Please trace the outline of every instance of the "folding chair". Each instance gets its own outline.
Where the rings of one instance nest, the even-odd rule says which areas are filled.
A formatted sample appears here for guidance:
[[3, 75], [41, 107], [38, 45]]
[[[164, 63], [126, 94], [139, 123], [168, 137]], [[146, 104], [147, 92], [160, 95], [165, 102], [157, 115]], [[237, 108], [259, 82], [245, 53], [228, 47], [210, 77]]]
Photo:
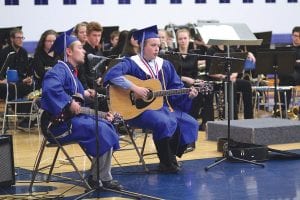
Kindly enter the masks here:
[[[28, 123], [29, 131], [30, 132], [31, 123], [32, 119], [36, 113], [34, 102], [36, 101], [34, 99], [22, 98], [18, 98], [17, 95], [17, 83], [19, 79], [18, 76], [18, 72], [15, 70], [7, 70], [6, 74], [7, 76], [7, 81], [6, 86], [7, 90], [5, 102], [3, 118], [2, 127], [2, 134], [4, 134], [6, 130], [6, 127], [8, 127], [8, 117], [12, 117], [16, 118], [14, 123], [16, 129], [16, 125], [17, 117], [28, 117], [29, 119], [29, 125]], [[30, 112], [28, 113], [21, 113], [17, 111], [17, 107], [22, 105], [24, 106], [26, 104], [30, 104]], [[12, 100], [9, 99], [9, 86], [13, 84], [14, 90], [14, 94], [15, 98]], [[13, 113], [9, 113], [9, 107], [12, 107]]]
[[[46, 180], [47, 184], [50, 180], [60, 149], [63, 153], [74, 169], [75, 171], [79, 176], [84, 185], [87, 189], [91, 189], [90, 185], [88, 183], [81, 172], [79, 170], [70, 156], [64, 147], [68, 145], [74, 144], [78, 144], [77, 142], [73, 142], [65, 144], [61, 144], [56, 138], [49, 130], [48, 132], [48, 125], [46, 124], [49, 120], [49, 116], [47, 112], [43, 111], [41, 113], [41, 117], [39, 118], [40, 128], [43, 138], [40, 148], [39, 152], [38, 152], [34, 166], [32, 173], [32, 176], [29, 188], [29, 193], [32, 193], [32, 189], [36, 176], [39, 171], [48, 167], [50, 167], [48, 175]], [[56, 148], [56, 151], [53, 158], [52, 164], [49, 165], [44, 167], [39, 168], [40, 163], [43, 156], [44, 151], [46, 147], [55, 148]], [[92, 161], [91, 157], [86, 154], [90, 161]], [[82, 150], [86, 153], [84, 149], [82, 147]], [[54, 141], [52, 142], [48, 142], [50, 141]]]
[[145, 132], [145, 134], [142, 147], [141, 149], [141, 153], [142, 157], [150, 155], [157, 154], [156, 152], [154, 153], [145, 153], [145, 150], [147, 139], [150, 133], [147, 129]]
[[149, 172], [149, 170], [146, 165], [144, 158], [144, 156], [155, 154], [157, 153], [149, 153], [145, 154], [144, 152], [148, 135], [148, 131], [145, 132], [145, 134], [142, 147], [138, 147], [135, 141], [135, 135], [134, 128], [129, 125], [123, 119], [119, 121], [123, 126], [130, 139], [131, 144], [133, 145], [134, 149], [136, 152], [138, 156], [140, 164], [141, 162], [143, 167], [145, 171], [145, 172]]

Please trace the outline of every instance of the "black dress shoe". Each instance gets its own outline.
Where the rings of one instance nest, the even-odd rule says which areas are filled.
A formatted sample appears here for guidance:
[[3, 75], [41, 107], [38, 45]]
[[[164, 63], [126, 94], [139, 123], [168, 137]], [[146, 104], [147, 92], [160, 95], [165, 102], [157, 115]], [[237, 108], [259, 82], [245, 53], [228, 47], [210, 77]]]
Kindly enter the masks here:
[[181, 161], [177, 161], [175, 154], [172, 158], [172, 163], [176, 166], [180, 168], [181, 168], [182, 164], [182, 162]]
[[93, 180], [92, 176], [89, 176], [87, 181], [91, 188], [101, 188], [102, 186], [102, 184], [100, 182]]
[[106, 188], [116, 190], [122, 190], [125, 188], [116, 180], [112, 180], [108, 181], [102, 181], [103, 187]]
[[178, 162], [174, 163], [173, 164], [181, 169], [181, 168], [183, 164], [183, 162], [181, 161], [176, 161]]
[[181, 170], [180, 167], [172, 163], [173, 164], [167, 165], [166, 165], [162, 163], [160, 163], [159, 166], [159, 171], [163, 173], [177, 173]]
[[193, 143], [191, 144], [189, 144], [184, 152], [185, 153], [191, 152], [195, 150], [195, 144]]

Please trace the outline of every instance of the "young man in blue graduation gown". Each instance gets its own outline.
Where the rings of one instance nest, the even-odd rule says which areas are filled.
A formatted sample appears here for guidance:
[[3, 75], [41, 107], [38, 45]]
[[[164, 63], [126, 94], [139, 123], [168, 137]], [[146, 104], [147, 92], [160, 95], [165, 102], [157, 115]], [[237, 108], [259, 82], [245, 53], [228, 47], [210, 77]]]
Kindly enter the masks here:
[[[88, 154], [94, 157], [91, 170], [91, 175], [88, 181], [91, 187], [98, 185], [113, 189], [121, 190], [122, 186], [116, 181], [112, 179], [111, 170], [111, 164], [112, 150], [119, 148], [119, 140], [118, 135], [110, 121], [114, 119], [111, 113], [106, 113], [106, 119], [98, 118], [98, 133], [95, 132], [95, 117], [87, 114], [81, 114], [81, 104], [73, 99], [72, 100], [72, 95], [80, 93], [84, 98], [90, 98], [96, 94], [92, 89], [84, 90], [82, 84], [78, 79], [76, 74], [78, 65], [84, 62], [85, 51], [81, 43], [76, 37], [69, 36], [69, 32], [63, 33], [57, 38], [50, 51], [54, 51], [59, 55], [64, 54], [64, 61], [60, 61], [50, 70], [45, 74], [42, 86], [42, 92], [41, 107], [50, 115], [50, 119], [58, 116], [62, 113], [67, 111], [72, 113], [74, 117], [67, 121], [54, 124], [48, 127], [48, 130], [52, 132], [61, 143], [66, 143], [74, 141], [78, 141], [81, 146], [85, 149]], [[99, 136], [99, 147], [98, 151], [99, 155], [99, 173], [100, 181], [98, 184], [97, 179], [96, 156], [97, 156], [96, 133]]]
[[[196, 141], [198, 133], [198, 125], [197, 121], [187, 114], [191, 106], [191, 99], [195, 97], [198, 93], [195, 88], [191, 88], [188, 94], [165, 97], [163, 107], [157, 110], [147, 110], [135, 118], [128, 120], [129, 125], [153, 131], [153, 139], [156, 146], [160, 161], [159, 168], [162, 172], [178, 172], [180, 167], [176, 159], [176, 155], [181, 157], [187, 145]], [[108, 71], [104, 79], [104, 84], [113, 84], [129, 90], [133, 91], [138, 98], [146, 98], [149, 91], [147, 88], [135, 84], [127, 79], [124, 75], [131, 75], [142, 80], [151, 79], [158, 79], [161, 83], [162, 87], [167, 90], [172, 89], [180, 89], [184, 86], [176, 72], [173, 65], [168, 61], [156, 56], [159, 52], [160, 40], [158, 35], [156, 26], [152, 26], [147, 28], [136, 31], [133, 35], [138, 41], [140, 45], [140, 54], [130, 57], [124, 59]]]

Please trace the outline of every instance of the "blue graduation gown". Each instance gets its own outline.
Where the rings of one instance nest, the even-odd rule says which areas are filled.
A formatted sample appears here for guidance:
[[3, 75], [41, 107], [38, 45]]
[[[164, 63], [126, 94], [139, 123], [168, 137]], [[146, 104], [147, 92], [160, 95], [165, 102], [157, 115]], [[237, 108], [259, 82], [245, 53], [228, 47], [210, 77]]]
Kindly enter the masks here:
[[[171, 106], [174, 110], [174, 112], [170, 111], [166, 100], [164, 100], [164, 104], [162, 108], [158, 110], [148, 110], [144, 112], [138, 116], [132, 119], [128, 120], [129, 125], [145, 129], [149, 129], [153, 131], [153, 137], [154, 141], [157, 141], [167, 137], [171, 137], [179, 126], [180, 136], [181, 134], [180, 143], [182, 145], [191, 143], [197, 140], [199, 124], [196, 120], [186, 113], [190, 110], [191, 104], [191, 100], [186, 93], [183, 95], [179, 95], [169, 96], [168, 100]], [[143, 80], [149, 79], [149, 74], [138, 65], [139, 63], [135, 62], [132, 58], [125, 58], [109, 70], [104, 78], [104, 83], [105, 85], [109, 84], [111, 79], [124, 75], [131, 75]], [[159, 79], [163, 86], [162, 75], [164, 75], [165, 84], [167, 89], [179, 89], [185, 87], [176, 72], [173, 65], [169, 61], [159, 58], [155, 58], [160, 61], [160, 65], [158, 75]]]
[[[83, 95], [84, 91], [83, 87], [78, 78], [73, 75], [73, 67], [69, 64], [59, 61], [53, 68], [46, 73], [43, 82], [42, 89], [41, 108], [49, 112], [53, 116], [58, 116], [63, 110], [68, 103], [72, 100], [71, 96], [76, 93], [80, 93]], [[95, 116], [84, 114], [80, 114], [75, 116], [67, 122], [60, 123], [58, 126], [52, 127], [49, 130], [56, 136], [60, 135], [69, 129], [71, 123], [71, 134], [70, 134], [63, 138], [59, 139], [60, 142], [65, 143], [76, 141], [80, 143], [85, 148], [87, 153], [92, 156], [96, 156], [96, 146], [95, 123]], [[98, 118], [98, 133], [100, 145], [99, 144], [100, 149], [99, 150], [100, 156], [112, 148], [117, 150], [119, 147], [119, 138], [113, 125], [109, 122], [107, 120]]]

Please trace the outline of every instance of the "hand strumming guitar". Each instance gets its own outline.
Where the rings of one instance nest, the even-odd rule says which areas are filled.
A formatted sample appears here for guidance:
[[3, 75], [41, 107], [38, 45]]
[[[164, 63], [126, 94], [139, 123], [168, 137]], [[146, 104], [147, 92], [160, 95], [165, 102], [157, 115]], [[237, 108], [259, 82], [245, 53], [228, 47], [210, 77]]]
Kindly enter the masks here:
[[132, 90], [134, 93], [136, 98], [141, 98], [146, 99], [149, 91], [149, 89], [142, 87], [140, 87], [134, 84], [131, 85], [133, 86], [129, 89]]
[[70, 105], [69, 109], [71, 113], [76, 114], [74, 115], [80, 114], [80, 110], [81, 108], [80, 103], [76, 101], [73, 99]]

